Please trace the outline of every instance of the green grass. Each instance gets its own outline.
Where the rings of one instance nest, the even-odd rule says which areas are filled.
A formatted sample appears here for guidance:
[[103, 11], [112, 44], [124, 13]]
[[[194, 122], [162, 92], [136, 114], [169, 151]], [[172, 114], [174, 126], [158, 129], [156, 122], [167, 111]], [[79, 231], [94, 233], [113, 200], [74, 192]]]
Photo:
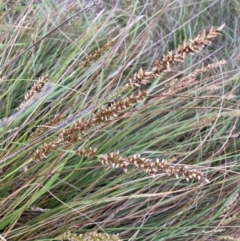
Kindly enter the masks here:
[[[77, 18], [70, 18], [87, 5], [83, 1], [69, 1], [66, 8], [55, 1], [27, 1], [9, 1], [0, 4], [1, 13], [0, 76], [0, 120], [10, 117], [15, 113], [21, 113], [0, 128], [0, 240], [52, 240], [69, 230], [78, 235], [94, 231], [118, 234], [121, 240], [171, 241], [200, 240], [239, 240], [239, 197], [231, 203], [239, 192], [240, 177], [239, 104], [240, 53], [239, 2], [234, 0], [198, 1], [121, 1], [105, 0], [99, 5], [92, 6], [90, 11], [82, 11]], [[93, 115], [114, 101], [123, 99], [138, 92], [138, 88], [130, 88], [126, 91], [121, 90], [141, 67], [146, 71], [151, 71], [156, 59], [160, 59], [183, 43], [213, 26], [217, 27], [226, 24], [222, 35], [213, 40], [211, 45], [180, 63], [171, 66], [173, 71], [154, 78], [148, 85], [140, 87], [148, 93], [147, 97], [119, 114], [111, 120], [92, 127], [79, 135], [81, 139], [69, 145], [64, 145], [51, 152], [38, 162], [32, 160], [34, 153], [45, 143], [56, 140], [62, 131], [78, 120], [91, 120]], [[117, 151], [124, 158], [138, 153], [145, 158], [165, 160], [176, 159], [172, 164], [186, 165], [190, 168], [199, 170], [207, 176], [209, 184], [193, 181], [188, 182], [183, 178], [176, 179], [161, 172], [153, 178], [142, 170], [130, 166], [125, 174], [121, 168], [108, 168], [99, 162], [99, 157]], [[165, 99], [160, 99], [167, 89], [165, 85], [175, 78], [186, 76], [198, 69], [223, 59], [227, 60], [226, 64], [198, 76], [194, 83]], [[53, 90], [34, 102], [21, 112], [16, 110], [37, 79], [47, 74]], [[64, 114], [62, 126], [56, 129], [51, 127], [42, 134], [31, 137], [32, 133], [60, 114]], [[82, 67], [81, 63], [111, 40], [115, 41], [100, 57]], [[97, 154], [89, 158], [75, 155], [76, 148], [97, 148]], [[61, 25], [68, 18], [72, 19]]]

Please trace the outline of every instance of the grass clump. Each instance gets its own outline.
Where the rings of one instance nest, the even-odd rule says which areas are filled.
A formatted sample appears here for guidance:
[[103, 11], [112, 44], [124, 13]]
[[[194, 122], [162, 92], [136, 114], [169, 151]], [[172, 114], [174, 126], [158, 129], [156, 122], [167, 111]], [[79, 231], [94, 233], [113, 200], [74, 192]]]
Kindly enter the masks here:
[[[79, 4], [74, 1], [51, 1], [47, 3], [38, 1], [18, 1], [5, 3], [1, 6], [3, 14], [1, 21], [1, 78], [0, 139], [1, 143], [0, 164], [0, 219], [0, 239], [7, 240], [237, 240], [240, 234], [238, 230], [239, 178], [239, 145], [238, 130], [239, 108], [237, 96], [239, 89], [239, 68], [235, 63], [239, 57], [232, 47], [239, 32], [235, 21], [227, 15], [214, 21], [215, 7], [220, 7], [224, 1], [198, 3], [196, 7], [188, 0], [182, 5], [176, 1], [167, 1], [154, 4], [137, 1], [133, 4], [95, 1]], [[240, 6], [237, 2], [233, 1], [220, 11], [228, 11], [227, 7]]]

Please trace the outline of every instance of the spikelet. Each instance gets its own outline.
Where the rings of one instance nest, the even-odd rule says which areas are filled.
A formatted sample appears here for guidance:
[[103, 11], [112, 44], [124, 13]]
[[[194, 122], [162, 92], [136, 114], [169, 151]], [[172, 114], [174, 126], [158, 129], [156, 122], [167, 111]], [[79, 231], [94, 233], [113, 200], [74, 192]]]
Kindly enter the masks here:
[[33, 153], [32, 158], [35, 162], [38, 162], [47, 157], [47, 154], [54, 150], [55, 150], [60, 147], [62, 146], [61, 140], [58, 139], [49, 143], [45, 143]]
[[226, 60], [222, 60], [215, 63], [211, 64], [209, 64], [205, 67], [196, 69], [191, 75], [194, 77], [196, 77], [201, 74], [204, 73], [211, 71], [213, 69], [214, 69], [218, 68], [227, 63], [227, 61]]
[[216, 68], [217, 68], [227, 63], [225, 60], [222, 60], [216, 63], [207, 65], [206, 67], [200, 68], [197, 69], [190, 74], [179, 79], [177, 78], [172, 80], [165, 84], [165, 86], [167, 89], [163, 92], [161, 97], [159, 98], [162, 100], [166, 99], [185, 89], [194, 83], [196, 79], [200, 74], [208, 72], [213, 69]]
[[153, 160], [152, 160], [148, 158], [143, 158], [139, 155], [135, 155], [131, 156], [125, 158], [119, 155], [119, 152], [114, 152], [105, 155], [101, 155], [99, 158], [100, 163], [109, 167], [114, 168], [121, 168], [126, 174], [128, 166], [133, 166], [137, 168], [141, 169], [150, 175], [154, 176], [160, 172], [164, 172], [170, 176], [174, 176], [178, 179], [181, 175], [186, 181], [195, 180], [200, 181], [205, 183], [209, 183], [209, 181], [203, 173], [195, 169], [189, 169], [187, 166], [170, 164], [169, 162], [164, 160], [160, 161], [159, 159]]
[[215, 116], [208, 116], [210, 117], [205, 117], [195, 123], [194, 123], [190, 126], [193, 128], [197, 127], [197, 128], [201, 129], [208, 126], [212, 126], [213, 122], [217, 119], [216, 118]]
[[221, 111], [220, 116], [225, 117], [239, 117], [240, 115], [240, 111], [238, 110], [232, 110], [230, 111], [222, 112]]
[[152, 72], [144, 71], [141, 67], [140, 70], [136, 73], [135, 73], [133, 78], [131, 79], [129, 79], [129, 83], [125, 86], [130, 86], [132, 88], [137, 87], [141, 87], [141, 85], [147, 85], [150, 81], [151, 75], [152, 77]]
[[176, 51], [170, 51], [167, 55], [163, 55], [163, 56], [162, 60], [156, 60], [155, 65], [152, 71], [155, 76], [159, 76], [161, 73], [165, 72], [169, 72], [171, 69], [171, 65], [176, 63], [179, 62], [183, 62], [188, 55], [193, 55], [200, 51], [204, 48], [212, 43], [211, 40], [222, 34], [221, 33], [225, 25], [225, 23], [218, 28], [216, 29], [212, 26], [207, 35], [205, 29], [202, 34], [196, 37], [188, 42], [184, 41], [184, 43], [178, 47]]
[[85, 68], [89, 66], [91, 63], [96, 61], [109, 49], [115, 44], [116, 40], [113, 40], [109, 41], [101, 48], [97, 50], [92, 54], [91, 54], [86, 57], [85, 61], [83, 61], [80, 65], [81, 68]]
[[66, 145], [72, 144], [79, 140], [78, 134], [83, 132], [92, 128], [93, 127], [110, 121], [117, 116], [127, 108], [136, 104], [147, 96], [147, 92], [140, 92], [136, 95], [132, 95], [121, 100], [114, 102], [110, 107], [100, 109], [97, 113], [93, 115], [91, 119], [86, 120], [82, 121], [82, 120], [76, 122], [71, 126], [63, 130], [60, 134], [58, 138], [49, 143], [46, 143], [35, 151], [32, 156], [33, 160], [37, 162], [47, 157], [50, 152]]
[[147, 93], [145, 92], [141, 92], [141, 91], [136, 95], [132, 95], [121, 100], [116, 101], [106, 108], [104, 108], [99, 111], [94, 115], [93, 120], [93, 124], [97, 124], [110, 120], [114, 117], [116, 117], [118, 113], [123, 111], [129, 107], [138, 103], [142, 100], [147, 96]]
[[91, 119], [83, 121], [81, 120], [75, 123], [67, 129], [63, 130], [60, 136], [61, 139], [69, 142], [69, 138], [77, 133], [86, 131], [87, 130], [94, 126], [102, 124], [112, 120], [116, 116], [127, 108], [135, 104], [136, 104], [147, 96], [146, 92], [139, 92], [138, 95], [132, 95], [121, 100], [119, 100], [115, 102], [110, 106], [109, 107], [100, 109], [97, 113], [93, 115]]
[[[145, 85], [151, 82], [151, 78], [160, 76], [161, 73], [171, 71], [171, 65], [179, 62], [183, 62], [188, 55], [193, 55], [212, 43], [211, 40], [212, 39], [220, 35], [221, 35], [222, 30], [226, 24], [224, 24], [217, 29], [212, 27], [207, 35], [205, 29], [202, 34], [203, 35], [199, 35], [192, 40], [188, 42], [184, 41], [183, 45], [178, 46], [177, 51], [170, 51], [167, 55], [163, 55], [162, 60], [156, 60], [154, 68], [150, 71], [144, 71], [141, 67], [138, 72], [134, 74], [134, 77], [129, 79], [129, 83], [128, 83], [123, 87], [129, 88], [142, 87], [140, 86]], [[209, 71], [212, 68], [216, 68], [217, 66], [210, 65], [204, 68], [199, 70], [199, 72], [192, 73], [192, 78], [194, 78], [194, 75], [198, 75], [201, 73]], [[218, 66], [223, 64], [225, 61], [217, 63]]]
[[57, 239], [63, 241], [67, 240], [76, 241], [121, 241], [121, 240], [118, 236], [118, 235], [109, 234], [105, 233], [91, 232], [83, 234], [80, 234], [78, 235], [69, 231], [57, 237]]
[[21, 103], [21, 104], [17, 109], [17, 110], [21, 110], [23, 106], [24, 106], [27, 101], [28, 101], [34, 96], [41, 92], [41, 91], [44, 86], [49, 80], [48, 81], [48, 76], [46, 75], [47, 76], [40, 77], [37, 81], [32, 87], [29, 92], [25, 94], [25, 99], [23, 103]]
[[60, 123], [65, 116], [64, 114], [58, 114], [60, 115], [56, 115], [56, 116], [41, 127], [38, 127], [35, 131], [30, 134], [30, 137], [35, 137], [39, 136], [45, 132], [50, 128], [54, 126], [55, 126]]
[[96, 155], [97, 151], [97, 149], [91, 148], [91, 147], [87, 149], [85, 148], [79, 149], [75, 151], [75, 154], [78, 156], [91, 157]]
[[240, 241], [240, 238], [238, 238], [231, 236], [226, 236], [228, 235], [224, 236], [220, 236], [219, 239], [219, 240], [232, 241]]

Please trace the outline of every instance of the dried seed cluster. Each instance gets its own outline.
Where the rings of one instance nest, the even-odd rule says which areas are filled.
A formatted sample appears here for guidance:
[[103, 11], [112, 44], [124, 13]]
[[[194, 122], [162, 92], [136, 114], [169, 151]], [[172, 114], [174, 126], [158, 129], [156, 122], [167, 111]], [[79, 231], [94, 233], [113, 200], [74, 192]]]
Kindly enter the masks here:
[[42, 89], [46, 83], [46, 82], [50, 81], [48, 80], [48, 76], [42, 76], [44, 77], [40, 77], [37, 81], [32, 87], [29, 92], [25, 94], [25, 99], [23, 103], [21, 103], [21, 104], [17, 109], [17, 110], [21, 110], [22, 108], [28, 100], [30, 100], [32, 97], [41, 92]]
[[111, 120], [115, 117], [122, 111], [131, 106], [137, 103], [141, 100], [145, 98], [147, 96], [146, 92], [139, 92], [137, 96], [132, 95], [121, 100], [119, 100], [115, 102], [110, 106], [103, 108], [96, 113], [91, 119], [82, 121], [82, 120], [79, 121], [75, 123], [70, 127], [66, 129], [60, 134], [60, 138], [64, 140], [69, 142], [69, 138], [73, 136], [75, 136], [76, 133], [83, 132], [92, 127], [100, 124], [105, 123]]
[[171, 70], [170, 68], [171, 64], [173, 64], [177, 62], [183, 62], [188, 55], [193, 55], [200, 51], [205, 47], [211, 44], [211, 40], [216, 37], [220, 35], [221, 35], [224, 24], [223, 25], [216, 29], [212, 26], [207, 35], [205, 29], [202, 34], [196, 37], [188, 42], [185, 41], [183, 44], [178, 47], [176, 51], [170, 51], [167, 55], [163, 55], [163, 56], [162, 60], [157, 60], [155, 64], [155, 66], [152, 71], [155, 76], [159, 76], [162, 72], [167, 72]]
[[159, 159], [154, 160], [146, 158], [141, 158], [141, 156], [139, 155], [135, 155], [128, 157], [125, 158], [119, 155], [119, 152], [115, 152], [101, 156], [100, 155], [99, 160], [102, 164], [112, 168], [122, 168], [126, 173], [129, 166], [134, 166], [140, 169], [141, 169], [150, 175], [155, 176], [157, 173], [162, 172], [166, 173], [170, 176], [174, 176], [177, 178], [181, 176], [187, 181], [194, 180], [194, 179], [205, 183], [209, 183], [209, 181], [202, 172], [199, 171], [195, 169], [190, 170], [186, 167], [187, 166], [170, 164], [170, 163], [164, 160], [160, 161]]
[[112, 41], [109, 41], [101, 48], [95, 51], [94, 53], [87, 56], [85, 61], [84, 61], [80, 64], [80, 68], [81, 67], [85, 68], [91, 64], [91, 62], [95, 62], [96, 61], [109, 49], [114, 45], [116, 41], [114, 40], [110, 40]]
[[98, 149], [94, 149], [90, 147], [91, 148], [87, 149], [85, 148], [76, 150], [75, 153], [77, 156], [81, 156], [88, 157], [96, 156], [97, 150]]
[[[167, 55], [163, 55], [162, 60], [156, 60], [154, 68], [150, 71], [144, 71], [141, 67], [138, 72], [134, 74], [134, 77], [129, 79], [129, 83], [124, 86], [133, 88], [148, 84], [151, 78], [160, 76], [163, 72], [167, 72], [171, 71], [170, 65], [179, 62], [183, 62], [188, 55], [193, 55], [212, 43], [211, 40], [217, 36], [221, 35], [224, 24], [216, 29], [212, 27], [207, 35], [205, 29], [202, 34], [196, 37], [188, 42], [185, 41], [183, 44], [178, 47], [176, 51], [170, 51]], [[210, 65], [203, 69], [202, 68], [202, 72], [208, 71], [212, 68], [217, 68]], [[196, 72], [190, 76], [194, 79], [195, 75], [201, 74]]]
[[105, 233], [89, 232], [91, 233], [82, 234], [78, 235], [69, 231], [57, 237], [57, 239], [63, 241], [67, 240], [76, 241], [121, 241], [121, 239], [117, 236], [119, 235], [112, 235]]
[[[127, 108], [139, 102], [147, 96], [146, 92], [141, 91], [136, 95], [132, 95], [123, 99], [112, 102], [95, 113], [90, 119], [77, 121], [71, 126], [65, 129], [60, 133], [59, 137], [49, 143], [45, 144], [37, 150], [33, 155], [35, 162], [47, 157], [45, 156], [52, 151], [64, 146], [77, 142], [79, 139], [79, 133], [83, 133], [91, 128], [102, 124], [107, 123], [116, 117]], [[195, 54], [205, 47], [210, 44], [212, 39], [220, 35], [224, 26], [223, 25], [216, 29], [212, 27], [207, 35], [206, 30], [200, 35], [178, 47], [176, 51], [172, 51], [163, 56], [162, 60], [157, 60], [152, 71], [144, 71], [141, 67], [139, 70], [129, 81], [129, 83], [120, 88], [121, 92], [129, 89], [130, 88], [140, 87], [149, 83], [151, 79], [160, 75], [164, 72], [170, 71], [170, 65], [179, 62], [183, 62], [186, 56]], [[187, 181], [194, 180], [201, 181], [205, 183], [210, 183], [203, 173], [195, 169], [190, 169], [185, 166], [172, 164], [164, 160], [160, 161], [159, 159], [153, 160], [147, 158], [143, 158], [139, 155], [135, 155], [125, 158], [120, 156], [118, 151], [98, 157], [101, 163], [110, 167], [121, 167], [126, 173], [129, 166], [133, 166], [143, 170], [150, 175], [155, 176], [158, 172], [162, 172], [166, 173], [170, 176], [174, 176], [177, 178], [181, 176]], [[166, 99], [194, 83], [197, 76], [220, 66], [226, 63], [226, 61], [221, 61], [215, 64], [211, 64], [203, 68], [197, 69], [191, 74], [180, 79], [175, 79], [165, 85], [169, 88], [163, 92], [162, 99]], [[86, 67], [90, 62], [95, 61], [100, 58], [103, 53], [109, 48], [114, 45], [115, 41], [110, 41], [100, 49], [96, 51], [93, 55], [89, 55], [81, 65], [82, 67]], [[97, 150], [92, 148], [87, 149], [83, 148], [75, 151], [75, 154], [87, 157], [95, 156]], [[44, 81], [36, 85], [30, 93], [25, 98], [29, 98], [37, 92], [40, 91], [44, 83]]]
[[168, 88], [163, 92], [161, 97], [160, 98], [161, 100], [166, 99], [167, 99], [172, 96], [186, 88], [192, 84], [192, 83], [197, 79], [191, 76], [184, 76], [184, 77], [179, 80], [180, 79], [174, 79], [169, 82], [164, 86]]
[[206, 67], [200, 68], [197, 69], [190, 74], [179, 79], [174, 79], [165, 84], [165, 86], [167, 89], [163, 92], [161, 97], [159, 98], [162, 99], [166, 99], [173, 95], [174, 95], [179, 92], [190, 86], [190, 85], [194, 83], [198, 75], [209, 71], [215, 68], [217, 68], [226, 63], [225, 59], [216, 63], [207, 65]]
[[133, 78], [131, 79], [130, 77], [129, 81], [130, 82], [126, 85], [131, 87], [133, 88], [136, 87], [140, 87], [142, 85], [147, 85], [150, 81], [151, 76], [152, 78], [152, 72], [144, 71], [141, 67], [140, 70], [136, 73], [135, 73]]
[[96, 114], [93, 118], [93, 122], [98, 124], [109, 120], [113, 117], [117, 117], [116, 116], [119, 112], [123, 111], [129, 107], [138, 103], [145, 98], [146, 98], [147, 94], [146, 92], [139, 91], [138, 95], [132, 95], [121, 100], [116, 101], [106, 108], [104, 108], [97, 113]]
[[47, 157], [47, 154], [54, 150], [55, 150], [62, 146], [61, 140], [57, 139], [58, 140], [47, 143], [44, 143], [41, 147], [36, 150], [32, 156], [32, 159], [37, 162], [38, 162], [43, 159]]
[[191, 126], [192, 128], [197, 127], [200, 129], [208, 126], [212, 126], [213, 122], [216, 120], [216, 116], [208, 116], [210, 117], [206, 117], [200, 120], [195, 123], [194, 122]]
[[221, 235], [218, 240], [223, 241], [223, 240], [230, 241], [240, 241], [240, 238], [235, 237], [231, 236], [226, 236], [228, 235], [224, 236], [226, 235]]
[[71, 144], [79, 140], [78, 134], [83, 132], [89, 129], [94, 126], [111, 121], [115, 117], [121, 112], [132, 105], [136, 104], [147, 96], [146, 92], [140, 92], [136, 95], [132, 95], [121, 100], [115, 102], [110, 106], [106, 108], [103, 108], [96, 113], [91, 119], [82, 121], [82, 120], [75, 123], [71, 126], [63, 130], [60, 134], [59, 138], [49, 143], [45, 143], [42, 147], [37, 149], [33, 155], [33, 161], [39, 161], [46, 157], [47, 154], [56, 149], [65, 145]]
[[52, 119], [49, 121], [43, 126], [42, 127], [38, 127], [35, 131], [31, 133], [30, 137], [34, 137], [39, 136], [49, 129], [50, 128], [57, 125], [58, 124], [67, 116], [63, 114], [60, 115], [57, 115]]
[[202, 68], [199, 68], [194, 71], [193, 72], [191, 75], [191, 76], [196, 78], [199, 75], [203, 73], [205, 73], [217, 68], [218, 68], [223, 65], [227, 63], [227, 61], [226, 60], [222, 60], [215, 63], [211, 64], [210, 64]]

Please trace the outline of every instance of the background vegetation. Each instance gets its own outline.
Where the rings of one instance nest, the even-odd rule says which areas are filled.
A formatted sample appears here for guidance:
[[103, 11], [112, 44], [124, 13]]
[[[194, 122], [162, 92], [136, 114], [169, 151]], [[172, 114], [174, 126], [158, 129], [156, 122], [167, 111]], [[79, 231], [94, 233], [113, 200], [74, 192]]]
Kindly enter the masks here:
[[[175, 1], [166, 0], [158, 1], [104, 1], [59, 1], [9, 0], [1, 3], [0, 35], [1, 72], [0, 87], [0, 171], [0, 240], [64, 240], [62, 234], [70, 230], [76, 235], [83, 234], [71, 240], [95, 240], [94, 235], [87, 239], [89, 232], [96, 231], [103, 234], [120, 234], [117, 236], [108, 236], [109, 240], [203, 240], [240, 240], [240, 201], [238, 196], [240, 180], [239, 100], [240, 56], [240, 4], [238, 0], [194, 1], [189, 0]], [[188, 56], [183, 63], [179, 62], [172, 64], [170, 72], [152, 76], [148, 84], [132, 88], [125, 88], [141, 69], [152, 72], [156, 69], [156, 60], [160, 60], [172, 50], [176, 50], [178, 46], [213, 26], [217, 28], [225, 23], [223, 34], [212, 40], [212, 44], [193, 55]], [[126, 173], [120, 168], [112, 168], [113, 164], [104, 162], [105, 155], [118, 151], [122, 158], [138, 154], [153, 161], [158, 158], [178, 167], [185, 165], [203, 175], [210, 183], [198, 181], [191, 177], [188, 183], [186, 176], [178, 179], [173, 175], [167, 176], [163, 169], [154, 176], [146, 174], [147, 169], [129, 166]], [[147, 92], [147, 97], [107, 120], [94, 121], [94, 117], [102, 109], [111, 108], [116, 102], [138, 94], [139, 89]], [[195, 70], [225, 59], [226, 63], [200, 75], [193, 81], [174, 92], [172, 83], [178, 84]], [[78, 122], [78, 131], [82, 125], [80, 121], [93, 121], [90, 128], [84, 127], [85, 132], [79, 131], [77, 136], [68, 134], [71, 126]]]

